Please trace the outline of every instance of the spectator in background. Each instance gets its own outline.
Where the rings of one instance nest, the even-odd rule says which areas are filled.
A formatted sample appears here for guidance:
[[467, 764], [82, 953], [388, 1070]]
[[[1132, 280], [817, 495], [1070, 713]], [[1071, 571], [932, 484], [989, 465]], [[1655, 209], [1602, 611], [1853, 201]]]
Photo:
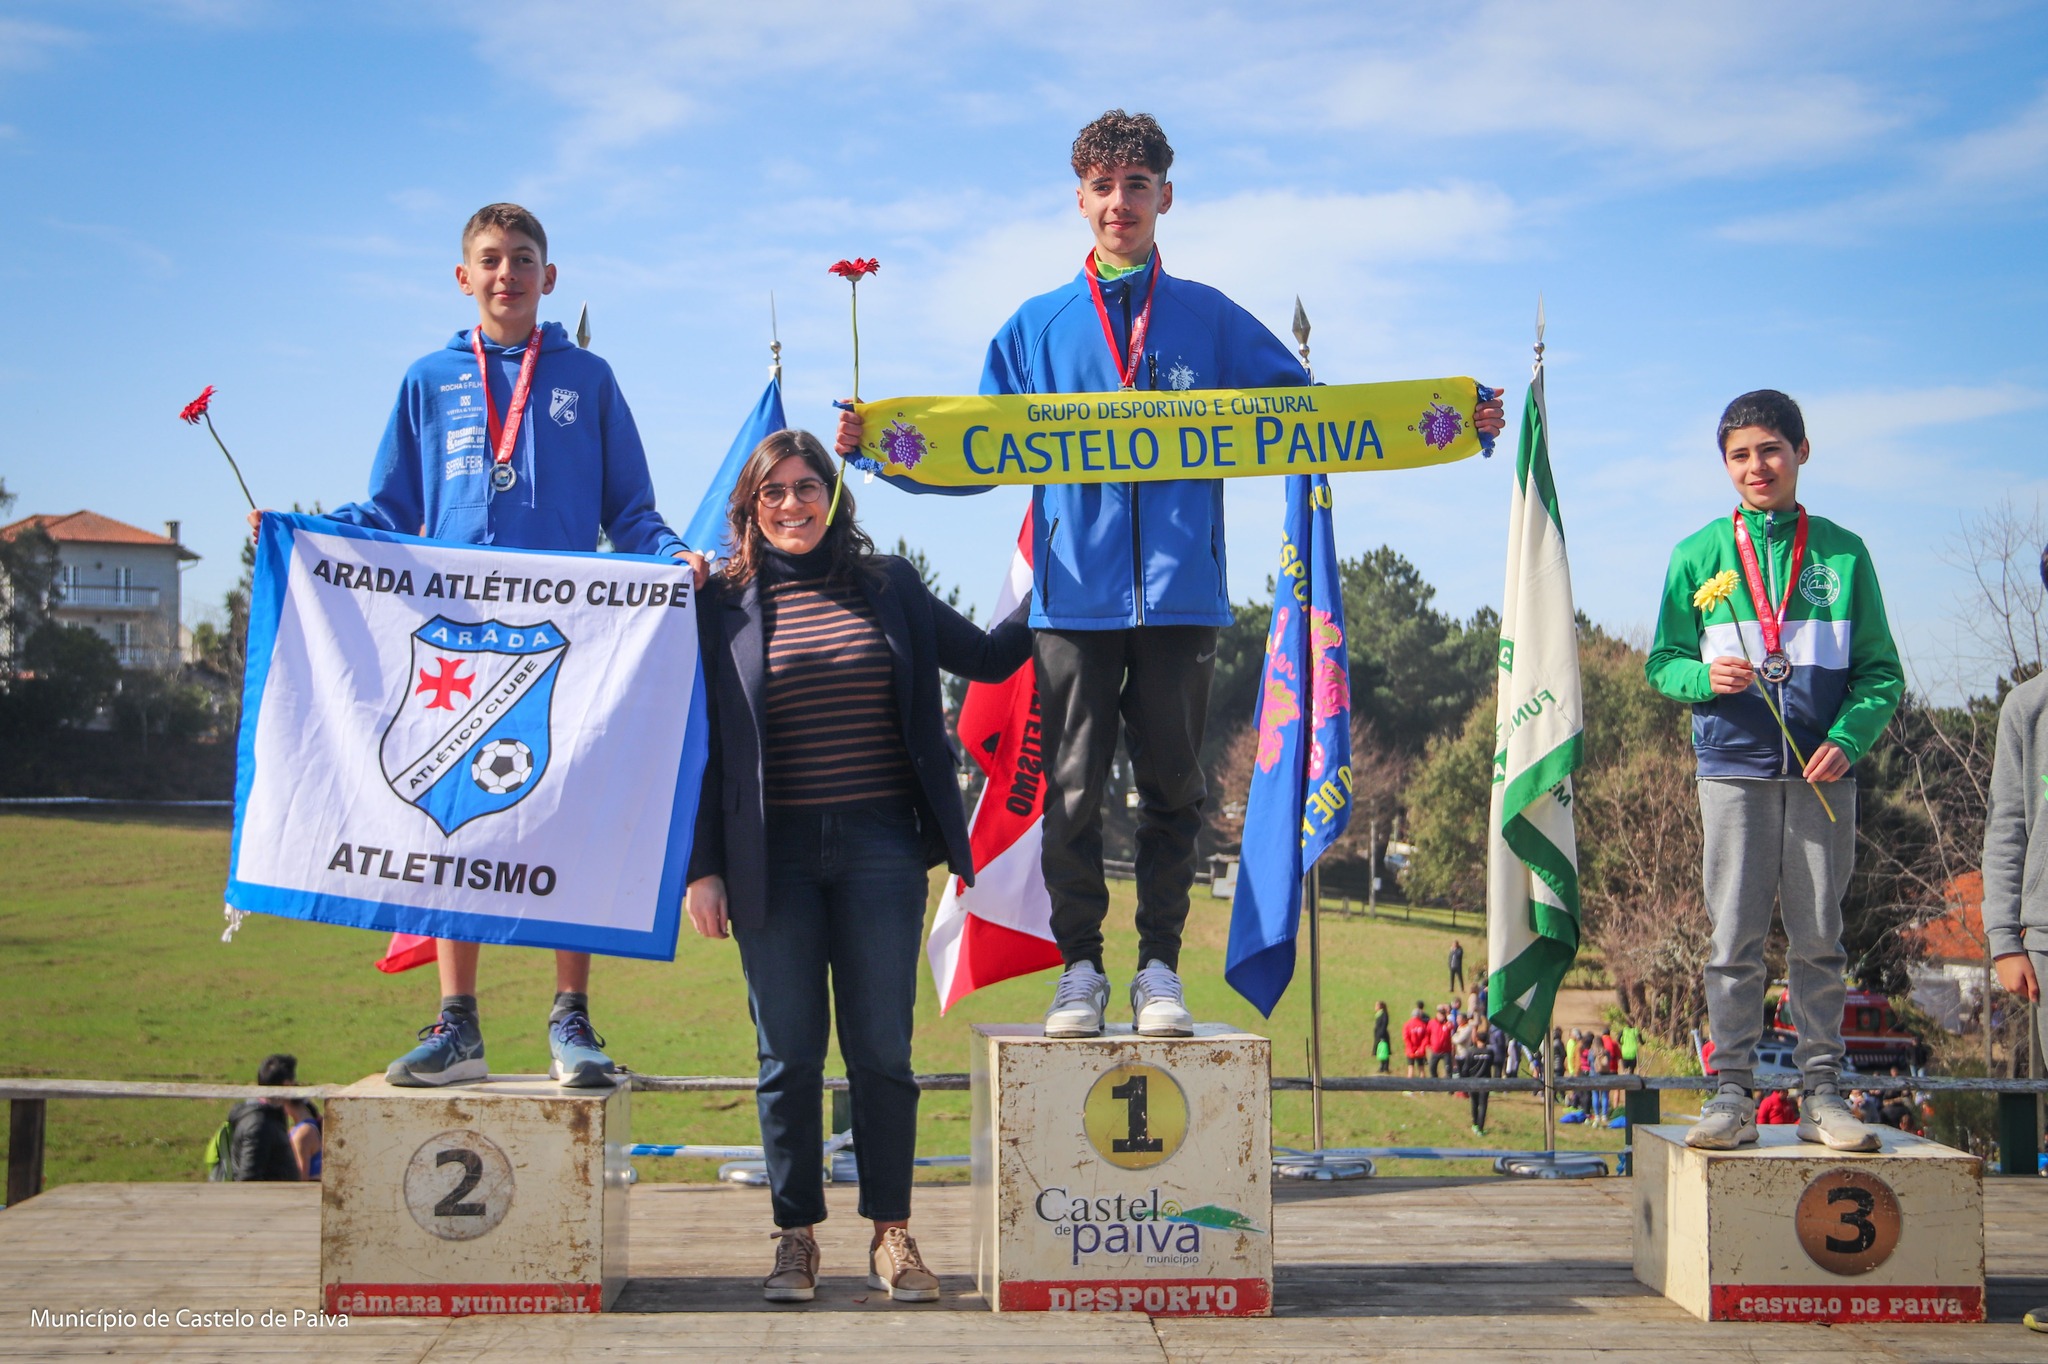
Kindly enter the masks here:
[[1461, 942], [1454, 940], [1448, 956], [1449, 980], [1449, 990], [1460, 991], [1465, 987], [1464, 952]]
[[1880, 1121], [1882, 1105], [1877, 1095], [1872, 1091], [1861, 1089], [1851, 1090], [1849, 1097], [1849, 1106], [1859, 1119], [1867, 1124], [1876, 1124]]
[[324, 1151], [323, 1124], [318, 1110], [310, 1100], [286, 1099], [284, 1105], [289, 1125], [288, 1136], [303, 1180], [319, 1182], [322, 1174]]
[[1429, 1023], [1426, 1009], [1422, 1001], [1418, 999], [1413, 1015], [1404, 1025], [1404, 1044], [1407, 1061], [1407, 1078], [1414, 1078], [1425, 1069], [1427, 1064]]
[[1597, 1040], [1600, 1047], [1606, 1053], [1609, 1073], [1619, 1073], [1621, 1068], [1620, 1043], [1613, 1035], [1611, 1025], [1604, 1025]]
[[1377, 1064], [1377, 1073], [1384, 1075], [1389, 1073], [1391, 1053], [1389, 1009], [1385, 1001], [1378, 1001], [1374, 1016], [1372, 1052]]
[[1796, 1089], [1791, 1091], [1771, 1089], [1758, 1104], [1756, 1119], [1759, 1125], [1788, 1125], [1798, 1122], [1798, 1107], [1799, 1093]]
[[1641, 1041], [1640, 1029], [1631, 1023], [1624, 1027], [1619, 1042], [1619, 1052], [1622, 1072], [1634, 1075], [1640, 1051]]
[[1427, 1036], [1429, 1058], [1428, 1073], [1430, 1078], [1437, 1078], [1441, 1073], [1448, 1075], [1453, 1073], [1453, 1038], [1454, 1028], [1447, 1007], [1440, 1006], [1435, 1017], [1429, 1021]]
[[[1592, 1076], [1596, 1079], [1603, 1079], [1613, 1074], [1613, 1063], [1604, 1047], [1595, 1045], [1588, 1048]], [[1589, 1091], [1591, 1097], [1591, 1111], [1595, 1120], [1604, 1123], [1611, 1114], [1612, 1091], [1606, 1088], [1599, 1088]]]
[[[293, 1148], [287, 1111], [283, 1100], [265, 1097], [238, 1103], [230, 1112], [229, 1177], [236, 1182], [295, 1182], [304, 1178]], [[272, 1054], [260, 1064], [256, 1079], [260, 1086], [291, 1086], [296, 1084], [296, 1058], [288, 1054]]]

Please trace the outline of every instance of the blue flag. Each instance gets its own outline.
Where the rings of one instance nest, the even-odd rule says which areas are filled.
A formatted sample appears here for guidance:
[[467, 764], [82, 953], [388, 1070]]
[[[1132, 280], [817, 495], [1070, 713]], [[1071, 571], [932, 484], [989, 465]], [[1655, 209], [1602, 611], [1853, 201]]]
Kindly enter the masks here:
[[780, 392], [780, 369], [777, 365], [763, 394], [739, 431], [682, 536], [687, 547], [709, 557], [731, 554], [727, 514], [730, 497], [749, 455], [764, 438], [787, 427]]
[[1333, 536], [1330, 487], [1324, 474], [1289, 476], [1288, 498], [1275, 600], [1256, 715], [1257, 749], [1248, 797], [1225, 969], [1226, 981], [1268, 1017], [1293, 978], [1304, 874], [1348, 825], [1351, 801], [1348, 657], [1340, 579]]

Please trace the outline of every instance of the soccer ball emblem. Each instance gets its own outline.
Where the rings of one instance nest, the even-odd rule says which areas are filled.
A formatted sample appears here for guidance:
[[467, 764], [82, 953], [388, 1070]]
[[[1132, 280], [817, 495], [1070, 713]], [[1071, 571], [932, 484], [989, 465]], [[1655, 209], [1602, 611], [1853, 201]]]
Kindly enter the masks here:
[[510, 739], [496, 739], [482, 745], [471, 763], [470, 774], [477, 785], [488, 794], [503, 795], [516, 790], [530, 779], [533, 771], [532, 751], [524, 742]]

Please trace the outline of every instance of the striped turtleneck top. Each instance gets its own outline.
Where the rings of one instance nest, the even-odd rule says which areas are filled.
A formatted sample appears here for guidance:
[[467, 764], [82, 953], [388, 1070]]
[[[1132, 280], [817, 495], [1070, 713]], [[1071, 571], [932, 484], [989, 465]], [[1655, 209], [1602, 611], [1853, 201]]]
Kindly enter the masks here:
[[827, 558], [823, 549], [795, 557], [764, 546], [760, 595], [766, 632], [765, 737], [765, 800], [769, 806], [836, 807], [910, 802], [914, 785], [894, 688], [892, 653], [872, 609], [856, 580], [827, 581]]

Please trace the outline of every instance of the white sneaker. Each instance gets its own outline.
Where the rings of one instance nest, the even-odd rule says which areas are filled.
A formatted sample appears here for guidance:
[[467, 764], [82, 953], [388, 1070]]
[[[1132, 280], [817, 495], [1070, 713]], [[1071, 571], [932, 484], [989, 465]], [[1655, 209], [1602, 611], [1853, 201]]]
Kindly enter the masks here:
[[1174, 970], [1155, 959], [1146, 963], [1133, 979], [1129, 990], [1135, 1030], [1139, 1035], [1157, 1037], [1183, 1037], [1192, 1035], [1194, 1023], [1193, 1016], [1184, 1004], [1181, 980]]
[[1848, 1151], [1874, 1151], [1880, 1149], [1881, 1142], [1877, 1132], [1857, 1118], [1853, 1111], [1833, 1088], [1808, 1093], [1802, 1100], [1796, 1134], [1801, 1141], [1822, 1144], [1832, 1149]]
[[1059, 979], [1053, 1004], [1045, 1016], [1044, 1031], [1048, 1038], [1094, 1038], [1102, 1034], [1109, 995], [1109, 984], [1106, 976], [1090, 962], [1082, 961], [1068, 966]]

